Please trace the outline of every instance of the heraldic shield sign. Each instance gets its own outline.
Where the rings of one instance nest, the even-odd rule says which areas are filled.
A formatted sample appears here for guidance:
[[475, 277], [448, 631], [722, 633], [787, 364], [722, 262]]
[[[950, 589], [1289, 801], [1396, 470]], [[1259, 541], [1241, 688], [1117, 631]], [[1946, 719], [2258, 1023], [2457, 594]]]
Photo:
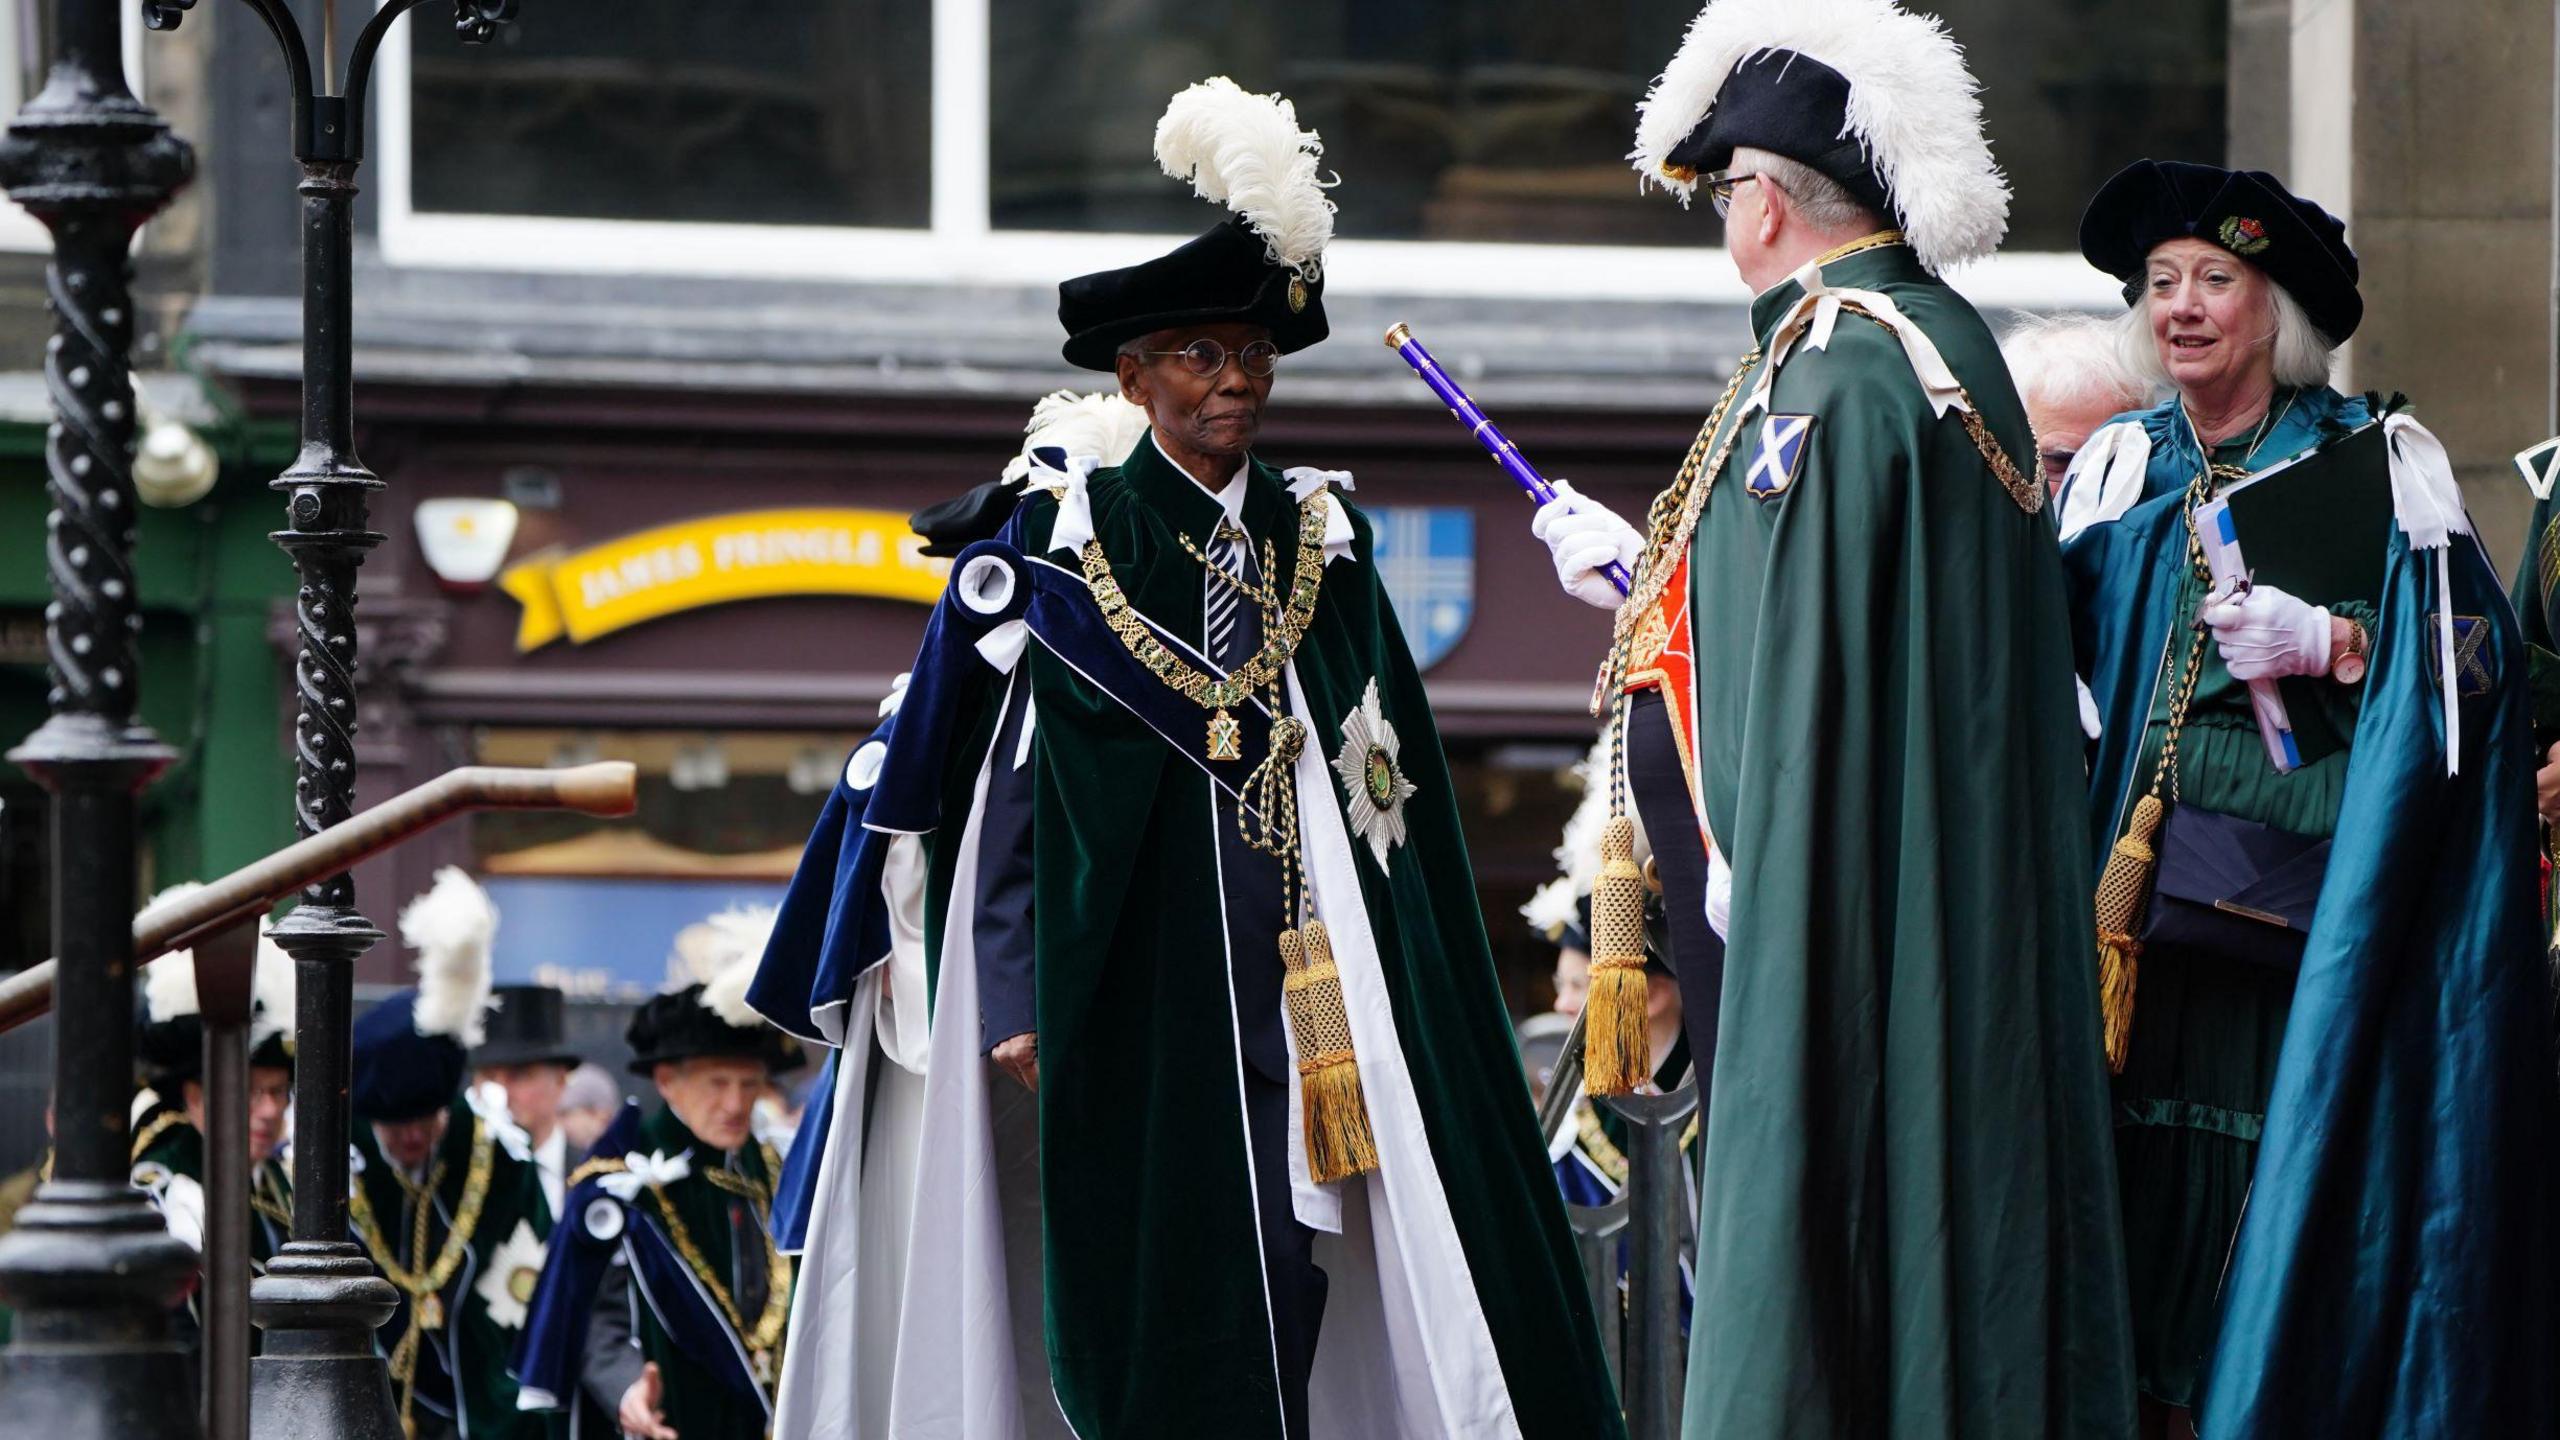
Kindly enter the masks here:
[[1428, 671], [1458, 645], [1472, 621], [1475, 572], [1473, 510], [1464, 507], [1377, 506], [1367, 509], [1376, 531], [1375, 556], [1381, 580], [1390, 597], [1418, 669]]

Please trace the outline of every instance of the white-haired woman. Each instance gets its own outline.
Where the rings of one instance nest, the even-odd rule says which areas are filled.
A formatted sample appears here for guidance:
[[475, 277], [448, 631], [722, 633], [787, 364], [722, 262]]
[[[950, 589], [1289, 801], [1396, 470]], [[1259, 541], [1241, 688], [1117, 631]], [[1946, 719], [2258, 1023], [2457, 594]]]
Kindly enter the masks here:
[[2058, 490], [2080, 448], [2092, 434], [2116, 417], [2147, 406], [2159, 383], [2125, 360], [2119, 326], [2110, 319], [2079, 313], [2023, 316], [2000, 337], [2001, 353], [2017, 389], [2039, 447], [2038, 458], [2048, 488]]
[[[2175, 394], [2092, 435], [2060, 497], [2077, 655], [2103, 723], [2091, 765], [2098, 927], [2139, 1380], [2149, 1434], [2238, 1433], [2370, 1434], [2414, 1376], [2449, 1408], [2431, 1434], [2506, 1432], [2552, 1388], [2490, 1346], [2448, 1344], [2514, 1322], [2547, 1346], [2552, 1300], [2543, 1248], [2522, 1238], [2547, 1200], [2552, 1107], [2536, 965], [2530, 748], [2519, 637], [2438, 444], [2393, 400], [2343, 395], [2328, 385], [2332, 350], [2362, 319], [2357, 263], [2338, 220], [2261, 173], [2145, 160], [2107, 182], [2082, 221], [2083, 256], [2126, 283], [2123, 356]], [[2198, 516], [2242, 478], [2332, 445], [2338, 448], [2268, 491], [2236, 533], [2258, 584], [2216, 586]], [[2372, 557], [2369, 583], [2317, 582], [2341, 593], [2288, 593], [2285, 576], [2342, 572], [2299, 559], [2306, 551]], [[2264, 681], [2283, 699], [2298, 763], [2280, 766], [2253, 710], [2250, 681]], [[2533, 1278], [2519, 1282], [2483, 1259], [2510, 1243]]]

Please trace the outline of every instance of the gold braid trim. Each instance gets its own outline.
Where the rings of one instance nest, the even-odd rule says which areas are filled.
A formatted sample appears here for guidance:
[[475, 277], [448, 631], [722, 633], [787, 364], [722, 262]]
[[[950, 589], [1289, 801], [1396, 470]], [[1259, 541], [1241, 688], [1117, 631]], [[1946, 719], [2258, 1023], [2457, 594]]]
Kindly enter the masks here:
[[138, 1164], [146, 1152], [171, 1129], [189, 1123], [182, 1109], [165, 1109], [134, 1136], [131, 1146], [129, 1164]]
[[1577, 1106], [1575, 1116], [1580, 1147], [1599, 1170], [1620, 1188], [1628, 1181], [1629, 1160], [1607, 1135], [1594, 1105], [1587, 1099]]
[[289, 1231], [292, 1223], [286, 1177], [283, 1169], [271, 1160], [260, 1165], [250, 1198], [253, 1211]]
[[[652, 1185], [648, 1193], [655, 1202], [655, 1211], [677, 1252], [749, 1351], [752, 1371], [759, 1384], [771, 1385], [791, 1303], [793, 1276], [791, 1260], [759, 1231], [768, 1264], [768, 1291], [764, 1308], [751, 1330], [745, 1321], [725, 1281], [711, 1267], [662, 1186]], [[715, 1168], [699, 1172], [707, 1177], [721, 1172]], [[773, 1163], [771, 1149], [765, 1148], [768, 1165]]]
[[[446, 1241], [433, 1264], [421, 1273], [398, 1262], [385, 1242], [360, 1177], [350, 1186], [349, 1213], [352, 1225], [386, 1278], [411, 1301], [411, 1318], [389, 1360], [392, 1378], [399, 1389], [399, 1413], [405, 1434], [415, 1435], [413, 1412], [418, 1354], [423, 1332], [443, 1329], [446, 1319], [440, 1294], [467, 1255], [489, 1192], [493, 1167], [493, 1148], [484, 1122], [474, 1114], [470, 1155], [463, 1191]], [[440, 1160], [431, 1167], [425, 1184], [414, 1185], [394, 1166], [392, 1177], [415, 1201], [410, 1255], [423, 1254], [428, 1242], [434, 1195], [446, 1168]]]

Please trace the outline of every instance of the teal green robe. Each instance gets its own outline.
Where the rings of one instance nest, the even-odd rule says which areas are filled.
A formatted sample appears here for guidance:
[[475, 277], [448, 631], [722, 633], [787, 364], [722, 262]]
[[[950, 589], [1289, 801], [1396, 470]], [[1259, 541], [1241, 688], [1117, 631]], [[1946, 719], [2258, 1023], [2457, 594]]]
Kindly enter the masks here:
[[[1728, 416], [1745, 429], [1705, 506], [1692, 549], [1700, 782], [1710, 828], [1734, 872], [1728, 964], [1706, 1135], [1698, 1281], [1685, 1432], [1693, 1440], [1852, 1437], [2083, 1440], [2132, 1434], [2134, 1405], [2097, 1000], [2081, 759], [2063, 578], [2050, 522], [2013, 501], [1954, 414], [1934, 416], [1900, 346], [1874, 322], [1843, 314], [1825, 350], [1792, 353], [1777, 374], [1770, 412], [1814, 417], [1790, 484], [1770, 499], [1746, 492], [1762, 417]], [[1975, 311], [1897, 245], [1827, 266], [1827, 285], [1883, 292], [1929, 336], [2031, 483], [2036, 450], [1992, 337]], [[1762, 344], [1801, 293], [1791, 280], [1754, 301]]]
[[[508, 1374], [523, 1318], [496, 1315], [480, 1284], [503, 1247], [522, 1231], [536, 1240], [546, 1239], [552, 1226], [536, 1165], [513, 1157], [492, 1135], [482, 1135], [492, 1169], [486, 1197], [462, 1261], [438, 1295], [445, 1319], [441, 1330], [421, 1333], [413, 1409], [422, 1417], [462, 1406], [471, 1440], [537, 1440], [556, 1428], [552, 1416], [518, 1409], [516, 1381]], [[362, 1169], [354, 1182], [362, 1188], [377, 1228], [357, 1233], [379, 1265], [386, 1257], [415, 1272], [425, 1272], [445, 1250], [449, 1219], [459, 1211], [474, 1155], [474, 1114], [459, 1097], [449, 1108], [446, 1132], [429, 1164], [442, 1167], [422, 1248], [414, 1245], [418, 1202], [383, 1157], [370, 1125], [358, 1120], [353, 1141]], [[387, 1357], [395, 1354], [415, 1316], [410, 1299], [404, 1294], [398, 1309], [377, 1334], [376, 1343]], [[515, 1288], [528, 1301], [542, 1259], [537, 1254]]]
[[[1113, 1440], [1277, 1437], [1280, 1421], [1226, 967], [1209, 782], [1198, 769], [1040, 644], [1024, 660], [1035, 706], [1033, 867], [1047, 1349], [1058, 1404], [1080, 1434]], [[1617, 1437], [1623, 1424], [1492, 968], [1449, 774], [1422, 684], [1375, 573], [1370, 525], [1349, 507], [1352, 560], [1328, 563], [1312, 624], [1294, 659], [1312, 748], [1330, 759], [1369, 685], [1402, 740], [1397, 765], [1417, 789], [1403, 805], [1404, 838], [1382, 863], [1356, 838], [1347, 859], [1376, 949], [1421, 1143], [1380, 1130], [1389, 1166], [1430, 1167], [1447, 1202], [1445, 1217], [1405, 1221], [1456, 1234], [1471, 1291], [1498, 1366], [1499, 1396], [1453, 1395], [1451, 1424], [1491, 1435], [1497, 1400], [1525, 1437]], [[1221, 512], [1214, 501], [1144, 441], [1123, 467], [1092, 474], [1087, 490], [1094, 532], [1135, 606], [1177, 637], [1203, 633], [1202, 572], [1175, 537], [1206, 543]], [[939, 978], [957, 826], [984, 740], [954, 746], [928, 936]], [[1279, 474], [1257, 460], [1249, 469], [1244, 525], [1291, 567], [1297, 514]], [[1006, 533], [1027, 555], [1047, 556], [1058, 503], [1044, 494], [1028, 500]], [[1346, 1292], [1377, 1277], [1335, 1273], [1325, 1346], [1350, 1322]], [[1361, 1059], [1374, 1117], [1388, 1092], [1379, 1055]], [[983, 737], [988, 704], [957, 706]], [[941, 679], [919, 672], [913, 695]]]

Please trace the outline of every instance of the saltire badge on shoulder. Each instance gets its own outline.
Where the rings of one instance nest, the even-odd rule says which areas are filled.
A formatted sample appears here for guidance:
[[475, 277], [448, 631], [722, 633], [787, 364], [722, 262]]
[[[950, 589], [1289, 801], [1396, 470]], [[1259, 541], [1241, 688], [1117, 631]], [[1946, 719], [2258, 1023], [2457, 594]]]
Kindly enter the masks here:
[[1796, 478], [1809, 447], [1808, 443], [1815, 416], [1771, 413], [1761, 420], [1758, 438], [1745, 471], [1744, 489], [1756, 499], [1770, 499], [1784, 493]]

